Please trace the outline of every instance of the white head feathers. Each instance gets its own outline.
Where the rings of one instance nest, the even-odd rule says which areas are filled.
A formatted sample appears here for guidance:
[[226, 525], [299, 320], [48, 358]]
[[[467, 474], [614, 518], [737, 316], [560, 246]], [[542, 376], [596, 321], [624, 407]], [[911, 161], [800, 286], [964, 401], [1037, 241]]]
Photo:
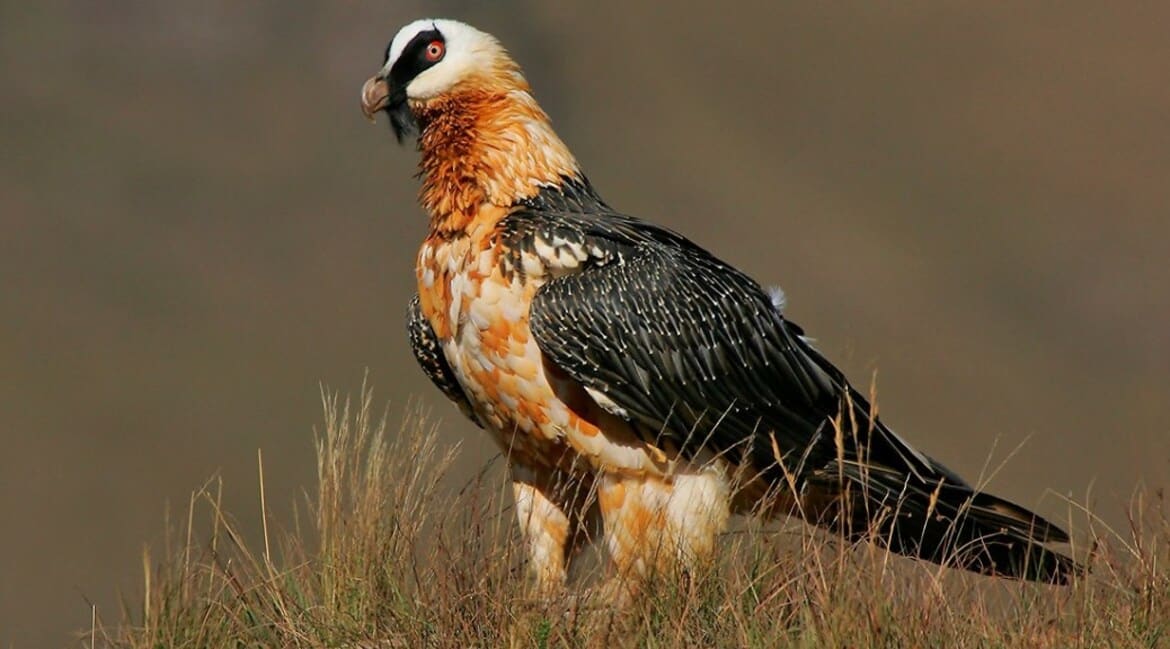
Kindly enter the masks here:
[[406, 96], [411, 99], [428, 99], [439, 95], [449, 90], [476, 70], [492, 65], [505, 53], [503, 48], [493, 36], [464, 23], [448, 19], [421, 19], [408, 24], [399, 30], [387, 48], [387, 59], [382, 70], [383, 76], [390, 78], [395, 65], [411, 66], [414, 62], [400, 59], [413, 56], [416, 41], [438, 38], [442, 41], [444, 51], [441, 60], [411, 76], [406, 86]]

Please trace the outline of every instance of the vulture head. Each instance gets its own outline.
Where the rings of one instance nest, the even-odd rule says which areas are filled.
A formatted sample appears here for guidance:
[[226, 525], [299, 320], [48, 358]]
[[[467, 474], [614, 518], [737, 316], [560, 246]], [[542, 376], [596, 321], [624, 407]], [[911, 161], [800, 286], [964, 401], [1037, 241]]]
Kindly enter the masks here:
[[380, 70], [364, 84], [361, 93], [362, 112], [372, 121], [379, 111], [387, 113], [399, 143], [409, 136], [418, 135], [429, 117], [442, 112], [445, 105], [464, 100], [502, 95], [517, 90], [528, 93], [529, 88], [516, 64], [494, 37], [458, 21], [446, 19], [425, 19], [415, 21], [401, 28], [386, 48], [384, 61]]

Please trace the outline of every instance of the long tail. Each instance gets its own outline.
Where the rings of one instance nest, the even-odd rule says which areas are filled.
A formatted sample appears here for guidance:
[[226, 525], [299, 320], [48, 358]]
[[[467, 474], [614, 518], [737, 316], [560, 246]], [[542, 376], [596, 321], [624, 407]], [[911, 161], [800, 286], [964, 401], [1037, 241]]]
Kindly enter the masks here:
[[895, 552], [940, 564], [990, 575], [1065, 585], [1073, 576], [1083, 573], [1083, 567], [1066, 555], [1044, 547], [1043, 543], [1064, 543], [1070, 540], [1066, 532], [1029, 510], [989, 494], [974, 491], [966, 485], [949, 484], [942, 480], [934, 486], [916, 485], [904, 473], [886, 468], [846, 461], [810, 475], [810, 482], [823, 494], [833, 494], [836, 506], [822, 511], [815, 522], [840, 532], [851, 540], [870, 540]]

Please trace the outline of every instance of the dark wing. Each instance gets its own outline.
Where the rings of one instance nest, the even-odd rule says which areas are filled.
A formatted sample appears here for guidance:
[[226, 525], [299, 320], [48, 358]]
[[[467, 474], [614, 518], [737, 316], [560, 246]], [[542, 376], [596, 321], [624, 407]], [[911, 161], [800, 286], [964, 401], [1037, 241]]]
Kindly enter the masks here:
[[419, 295], [415, 294], [409, 304], [407, 316], [407, 326], [411, 348], [417, 362], [427, 376], [444, 394], [449, 399], [457, 405], [462, 413], [482, 428], [482, 426], [474, 412], [466, 395], [457, 380], [447, 360], [431, 325], [421, 312]]
[[[771, 441], [774, 435], [788, 470], [802, 476], [837, 459], [833, 419], [841, 414], [846, 395], [859, 400], [858, 408], [869, 409], [863, 398], [850, 389], [840, 372], [807, 345], [798, 326], [787, 322], [758, 283], [675, 233], [621, 215], [555, 215], [561, 240], [574, 224], [585, 247], [606, 252], [600, 260], [581, 271], [549, 282], [537, 294], [530, 310], [530, 327], [544, 354], [576, 380], [605, 394], [656, 443], [664, 438], [689, 456], [701, 447], [739, 457], [749, 453], [753, 464], [764, 471], [779, 471]], [[961, 483], [957, 476], [917, 452], [882, 427], [870, 431], [867, 412], [854, 437], [867, 444], [867, 459], [895, 466], [925, 483], [941, 477]], [[860, 457], [848, 438], [845, 451], [846, 459]], [[525, 213], [532, 224], [536, 212]]]
[[[832, 520], [812, 521], [845, 531], [852, 539], [877, 532], [879, 541], [898, 552], [985, 572], [1063, 581], [1075, 566], [1064, 556], [1030, 545], [1035, 541], [1067, 541], [1064, 532], [1023, 508], [986, 494], [977, 493], [956, 474], [912, 448], [872, 416], [867, 400], [849, 385], [842, 373], [806, 342], [799, 327], [785, 320], [761, 285], [672, 231], [601, 209], [590, 214], [531, 210], [514, 215], [514, 237], [527, 228], [538, 233], [554, 228], [558, 237], [593, 251], [594, 259], [580, 272], [550, 281], [537, 292], [530, 311], [530, 328], [546, 358], [584, 385], [604, 394], [649, 443], [668, 443], [689, 457], [702, 448], [746, 462], [772, 485], [783, 485], [784, 475], [796, 476], [798, 489], [810, 488], [851, 505], [832, 509]], [[1003, 552], [988, 549], [995, 535], [1002, 535]], [[982, 549], [971, 556], [958, 554], [972, 543]], [[876, 524], [879, 511], [887, 514], [886, 523]]]

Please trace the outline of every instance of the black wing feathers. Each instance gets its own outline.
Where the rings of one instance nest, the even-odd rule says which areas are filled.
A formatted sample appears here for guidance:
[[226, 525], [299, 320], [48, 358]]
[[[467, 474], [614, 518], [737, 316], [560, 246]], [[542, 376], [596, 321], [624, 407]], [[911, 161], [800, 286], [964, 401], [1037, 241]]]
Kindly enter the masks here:
[[[531, 307], [529, 326], [545, 357], [581, 383], [605, 394], [652, 444], [667, 439], [688, 458], [703, 448], [745, 461], [774, 485], [791, 471], [802, 485], [811, 485], [848, 503], [835, 520], [816, 521], [854, 537], [866, 529], [892, 550], [977, 571], [1051, 581], [1063, 581], [1079, 569], [1069, 558], [1034, 544], [1038, 541], [1067, 541], [1066, 533], [1029, 511], [973, 489], [954, 472], [913, 449], [871, 415], [870, 404], [832, 364], [806, 342], [799, 327], [786, 321], [761, 285], [679, 235], [574, 196], [570, 200], [555, 194], [509, 216], [504, 227], [515, 237], [554, 226], [601, 253], [579, 272], [549, 281], [537, 293]], [[839, 459], [833, 422], [838, 416], [844, 428], [844, 448]], [[895, 512], [873, 529], [878, 511]], [[779, 448], [784, 467], [778, 465], [772, 442]]]
[[[702, 445], [737, 456], [750, 451], [754, 464], [764, 470], [777, 470], [770, 438], [774, 435], [786, 459], [803, 458], [809, 468], [825, 464], [837, 456], [828, 425], [841, 406], [841, 387], [835, 376], [802, 351], [806, 346], [786, 324], [763, 289], [751, 279], [672, 232], [616, 214], [593, 220], [577, 215], [575, 221], [591, 244], [610, 251], [613, 261], [552, 281], [540, 290], [530, 312], [530, 326], [544, 353], [576, 379], [606, 394], [648, 431], [667, 436], [688, 456]], [[556, 214], [563, 223], [568, 214]]]

